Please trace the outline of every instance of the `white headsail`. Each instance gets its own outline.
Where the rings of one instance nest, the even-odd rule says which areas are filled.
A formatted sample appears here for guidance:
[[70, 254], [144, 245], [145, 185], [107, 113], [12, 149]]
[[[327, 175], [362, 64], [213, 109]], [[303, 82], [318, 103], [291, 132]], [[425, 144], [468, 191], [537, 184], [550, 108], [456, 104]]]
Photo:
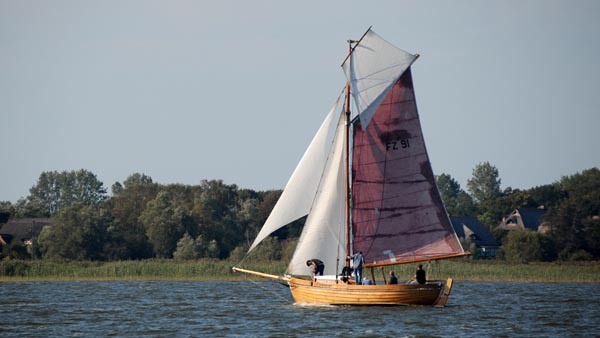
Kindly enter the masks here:
[[265, 238], [278, 229], [308, 214], [316, 194], [321, 176], [314, 173], [322, 173], [325, 166], [328, 154], [329, 146], [327, 143], [331, 141], [331, 124], [337, 114], [335, 114], [339, 101], [339, 96], [334, 105], [328, 114], [290, 178], [283, 192], [265, 223], [249, 249], [248, 252], [252, 250]]
[[345, 202], [346, 204], [344, 159], [345, 141], [344, 135], [345, 129], [345, 115], [341, 114], [338, 122], [334, 140], [311, 211], [307, 219], [292, 259], [289, 264], [287, 272], [293, 275], [307, 275], [309, 271], [306, 265], [307, 259], [317, 258], [325, 262], [325, 274], [336, 274], [336, 267], [335, 261], [339, 258], [343, 266], [345, 259]]
[[356, 113], [360, 116], [362, 127], [366, 128], [376, 110], [392, 87], [406, 70], [415, 60], [417, 56], [404, 51], [390, 44], [370, 29], [365, 35], [347, 60], [342, 64], [347, 79], [351, 84], [351, 94], [356, 105]]

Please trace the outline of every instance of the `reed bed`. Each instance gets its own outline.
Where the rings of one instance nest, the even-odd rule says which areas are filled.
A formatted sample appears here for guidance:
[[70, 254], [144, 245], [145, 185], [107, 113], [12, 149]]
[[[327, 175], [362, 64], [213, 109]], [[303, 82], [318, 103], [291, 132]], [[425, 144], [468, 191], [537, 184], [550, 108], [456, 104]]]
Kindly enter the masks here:
[[[13, 260], [0, 262], [0, 281], [23, 280], [199, 280], [242, 279], [243, 275], [232, 273], [232, 262], [224, 260], [207, 259], [205, 260], [150, 260], [103, 262], [76, 261], [62, 262], [42, 260], [26, 261]], [[285, 264], [278, 262], [259, 262], [256, 267], [272, 273], [279, 273], [285, 269]]]
[[[473, 281], [483, 281], [528, 282], [587, 282], [596, 283], [600, 282], [600, 262], [539, 263], [521, 264], [513, 264], [501, 261], [490, 260], [482, 261], [475, 261], [474, 260], [452, 260], [428, 263], [423, 263], [430, 279], [444, 279], [450, 276], [456, 280]], [[399, 279], [408, 279], [414, 275], [417, 264], [395, 266], [390, 269], [395, 271]]]
[[[13, 260], [0, 262], [0, 281], [28, 281], [95, 280], [236, 280], [254, 277], [232, 272], [231, 267], [239, 263], [226, 260], [205, 259], [201, 260], [155, 260], [100, 262], [60, 262], [43, 260], [25, 261]], [[423, 263], [430, 279], [440, 279], [451, 277], [458, 281], [555, 282], [587, 282], [596, 283], [600, 282], [600, 262], [568, 263], [509, 264], [501, 261], [476, 261], [459, 259], [444, 261], [437, 263]], [[417, 264], [391, 266], [385, 269], [374, 269], [375, 279], [382, 280], [390, 270], [394, 271], [400, 280], [410, 279], [414, 274]], [[273, 262], [255, 262], [244, 264], [245, 268], [273, 274], [280, 274], [285, 271], [286, 263], [279, 261]], [[368, 268], [363, 274], [370, 275]]]

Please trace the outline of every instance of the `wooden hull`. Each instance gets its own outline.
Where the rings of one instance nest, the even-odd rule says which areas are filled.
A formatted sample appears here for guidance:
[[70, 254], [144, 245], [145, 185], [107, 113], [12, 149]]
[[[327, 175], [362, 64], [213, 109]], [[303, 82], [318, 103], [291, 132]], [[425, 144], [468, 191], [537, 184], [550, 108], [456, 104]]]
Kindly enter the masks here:
[[362, 285], [346, 284], [341, 282], [337, 283], [334, 281], [324, 281], [310, 282], [312, 281], [291, 277], [288, 282], [293, 297], [296, 303], [338, 305], [427, 305], [444, 306], [446, 302], [450, 292], [452, 284], [452, 278], [445, 282], [439, 281], [422, 284], [370, 285]]

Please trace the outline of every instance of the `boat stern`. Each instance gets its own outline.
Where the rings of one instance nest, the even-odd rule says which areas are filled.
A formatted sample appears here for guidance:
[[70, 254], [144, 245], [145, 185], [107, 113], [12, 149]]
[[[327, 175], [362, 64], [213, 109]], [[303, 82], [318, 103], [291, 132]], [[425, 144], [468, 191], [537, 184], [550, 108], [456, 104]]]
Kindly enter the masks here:
[[444, 285], [444, 288], [442, 289], [438, 298], [434, 304], [434, 306], [439, 307], [444, 307], [449, 297], [452, 287], [453, 283], [453, 279], [449, 277]]

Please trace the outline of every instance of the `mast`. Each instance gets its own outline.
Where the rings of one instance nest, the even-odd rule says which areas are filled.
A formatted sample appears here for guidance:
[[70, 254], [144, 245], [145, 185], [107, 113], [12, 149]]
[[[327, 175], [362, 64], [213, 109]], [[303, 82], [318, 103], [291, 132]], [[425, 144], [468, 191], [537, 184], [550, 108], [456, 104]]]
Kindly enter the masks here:
[[[350, 100], [351, 82], [349, 78], [346, 85], [345, 104], [345, 167], [346, 213], [346, 256], [350, 255], [351, 251], [351, 226], [350, 215], [351, 209], [350, 204], [351, 200], [350, 175], [350, 169], [349, 156], [350, 152], [349, 141], [350, 137], [349, 133], [350, 129]], [[371, 30], [372, 26], [370, 26], [365, 33], [361, 36], [359, 40], [347, 40], [348, 44], [348, 53], [345, 59], [342, 63], [342, 66], [350, 57], [354, 50], [367, 34]], [[350, 267], [350, 261], [346, 259], [346, 266]]]
[[[349, 140], [350, 118], [350, 90], [351, 88], [350, 81], [347, 81], [345, 99], [345, 188], [346, 210], [346, 258], [351, 252], [351, 242], [350, 213], [350, 191], [349, 158]], [[357, 41], [352, 40], [348, 40], [348, 58], [352, 52], [352, 44]], [[345, 259], [345, 264], [348, 268], [350, 265], [350, 261]]]

